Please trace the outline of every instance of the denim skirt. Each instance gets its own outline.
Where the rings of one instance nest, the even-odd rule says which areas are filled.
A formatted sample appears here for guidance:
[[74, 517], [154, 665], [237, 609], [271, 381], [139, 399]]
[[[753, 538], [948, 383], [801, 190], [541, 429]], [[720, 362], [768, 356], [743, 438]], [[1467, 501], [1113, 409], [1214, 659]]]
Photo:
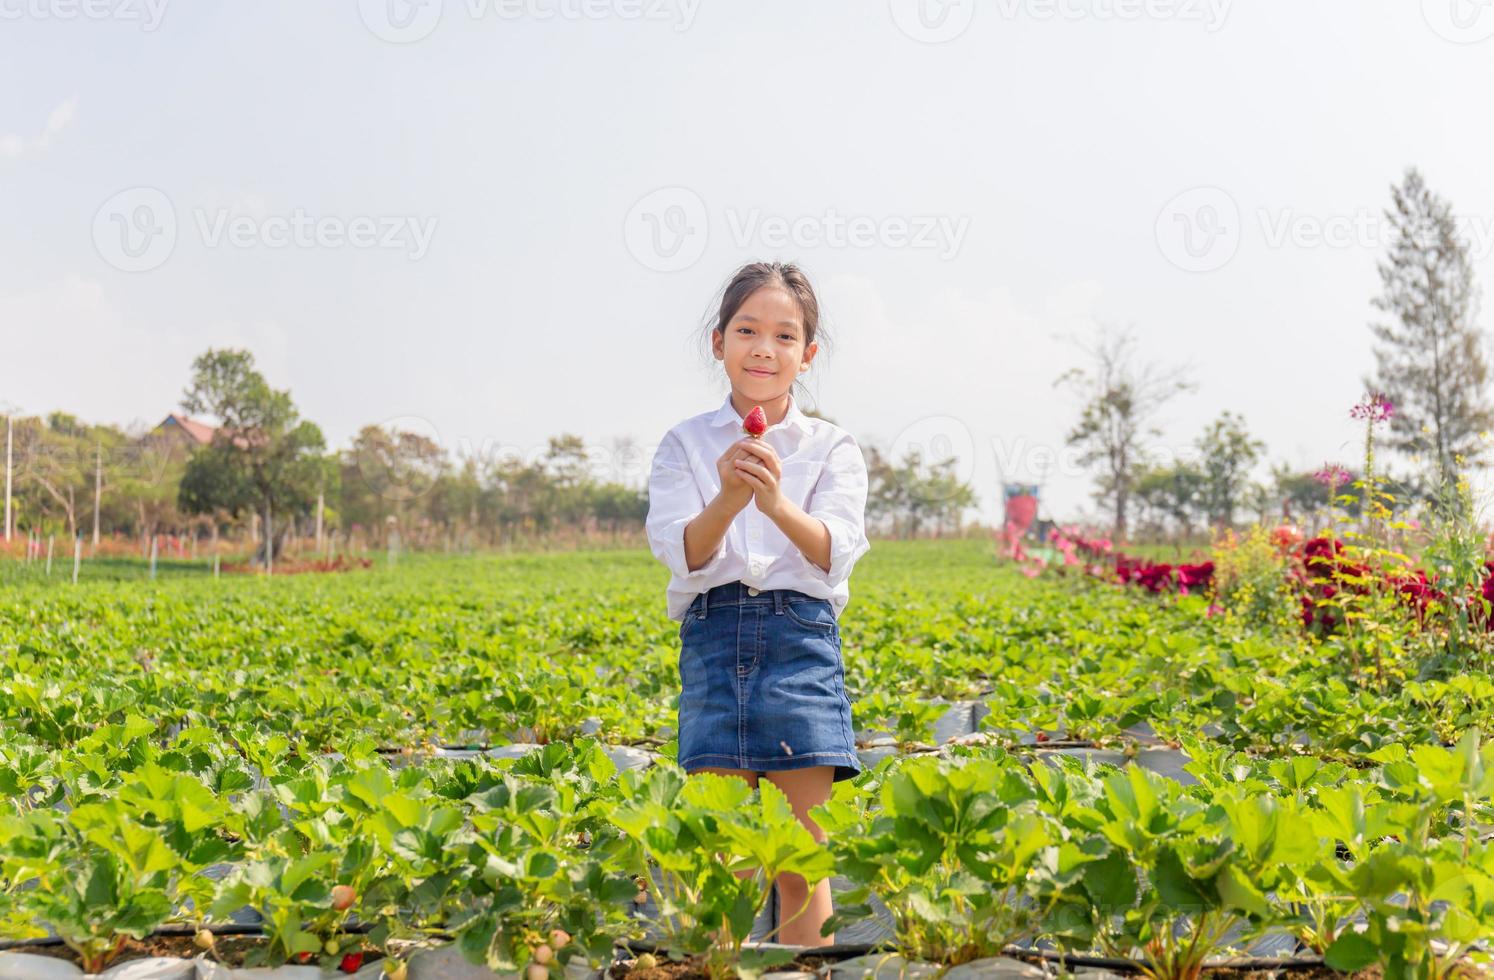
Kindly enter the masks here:
[[687, 772], [706, 766], [766, 772], [827, 765], [834, 766], [833, 782], [854, 777], [863, 767], [855, 751], [850, 704], [845, 691], [840, 633], [831, 602], [791, 589], [764, 589], [752, 594], [742, 582], [731, 582], [696, 595], [680, 624], [678, 762]]

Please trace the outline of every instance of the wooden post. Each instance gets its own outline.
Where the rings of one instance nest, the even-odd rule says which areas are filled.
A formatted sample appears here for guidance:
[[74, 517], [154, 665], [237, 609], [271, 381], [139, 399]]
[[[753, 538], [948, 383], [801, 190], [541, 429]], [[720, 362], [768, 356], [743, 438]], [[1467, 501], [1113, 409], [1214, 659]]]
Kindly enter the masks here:
[[78, 581], [81, 561], [82, 539], [82, 535], [76, 535], [73, 561], [72, 580], [72, 584], [76, 585]]
[[4, 538], [6, 542], [11, 541], [13, 524], [12, 517], [12, 459], [13, 425], [12, 416], [7, 412], [6, 466], [4, 510]]
[[55, 534], [49, 534], [47, 541], [47, 548], [45, 568], [45, 573], [49, 578], [51, 572]]
[[213, 555], [213, 576], [215, 580], [219, 578], [220, 562], [220, 555], [215, 551]]
[[318, 551], [322, 550], [324, 523], [324, 492], [319, 489], [317, 500], [317, 505], [315, 521], [315, 550]]
[[93, 505], [92, 549], [96, 553], [99, 541], [100, 529], [101, 466], [101, 444], [96, 443], [95, 495]]
[[156, 577], [158, 543], [158, 535], [152, 535], [150, 540], [149, 563], [149, 576], [153, 581]]

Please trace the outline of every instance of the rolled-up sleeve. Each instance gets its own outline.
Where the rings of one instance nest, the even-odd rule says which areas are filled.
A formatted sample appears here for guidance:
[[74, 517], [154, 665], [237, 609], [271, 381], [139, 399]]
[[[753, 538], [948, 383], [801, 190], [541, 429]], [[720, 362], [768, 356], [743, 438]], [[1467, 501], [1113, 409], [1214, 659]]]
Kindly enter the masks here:
[[726, 556], [728, 535], [724, 535], [715, 553], [699, 569], [688, 569], [684, 541], [684, 528], [705, 508], [705, 500], [695, 480], [684, 445], [674, 431], [665, 436], [653, 458], [648, 485], [648, 511], [646, 519], [646, 531], [651, 551], [683, 583], [687, 584], [706, 579]]
[[832, 445], [810, 498], [809, 514], [825, 524], [831, 539], [830, 567], [827, 571], [806, 560], [808, 567], [831, 589], [837, 588], [848, 579], [855, 562], [870, 549], [870, 544], [865, 532], [865, 514], [869, 480], [865, 459], [853, 436], [844, 432]]

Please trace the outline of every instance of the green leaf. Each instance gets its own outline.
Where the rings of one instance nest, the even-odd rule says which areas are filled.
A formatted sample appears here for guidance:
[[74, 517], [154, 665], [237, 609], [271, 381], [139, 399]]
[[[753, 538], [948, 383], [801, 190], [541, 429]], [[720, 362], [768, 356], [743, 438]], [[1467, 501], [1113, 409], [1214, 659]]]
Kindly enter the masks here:
[[1331, 968], [1347, 974], [1363, 969], [1377, 961], [1379, 952], [1374, 943], [1364, 934], [1350, 930], [1340, 934], [1324, 954], [1324, 963]]

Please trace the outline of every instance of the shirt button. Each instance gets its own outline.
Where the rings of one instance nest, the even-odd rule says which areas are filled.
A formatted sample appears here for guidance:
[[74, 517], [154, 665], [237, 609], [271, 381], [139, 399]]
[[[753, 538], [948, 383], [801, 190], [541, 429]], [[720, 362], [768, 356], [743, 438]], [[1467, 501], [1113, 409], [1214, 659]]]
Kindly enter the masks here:
[[750, 596], [756, 596], [760, 594], [760, 590], [754, 587], [749, 587], [747, 591]]

